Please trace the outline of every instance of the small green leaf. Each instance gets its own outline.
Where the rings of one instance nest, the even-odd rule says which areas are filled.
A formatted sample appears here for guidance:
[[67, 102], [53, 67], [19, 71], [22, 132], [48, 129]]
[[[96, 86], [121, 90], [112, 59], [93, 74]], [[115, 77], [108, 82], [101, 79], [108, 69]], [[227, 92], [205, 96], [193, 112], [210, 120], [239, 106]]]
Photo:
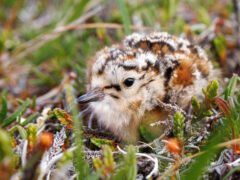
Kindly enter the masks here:
[[4, 122], [3, 121], [4, 118], [5, 120], [7, 113], [7, 109], [8, 109], [7, 105], [7, 101], [5, 96], [2, 96], [2, 102], [1, 106], [2, 108], [0, 114], [0, 123]]
[[203, 93], [205, 94], [206, 98], [207, 98], [211, 100], [215, 98], [216, 97], [218, 93], [219, 83], [217, 80], [212, 80], [214, 81], [211, 81], [207, 87], [203, 89]]
[[214, 114], [211, 110], [208, 110], [204, 112], [203, 115], [206, 116], [210, 117], [211, 116]]
[[26, 139], [27, 137], [27, 131], [21, 126], [17, 125], [13, 127], [9, 130], [9, 131], [12, 136], [16, 131], [18, 131], [22, 139]]
[[194, 112], [198, 112], [200, 109], [200, 103], [197, 98], [196, 96], [193, 96], [191, 100], [191, 102], [193, 109]]
[[93, 165], [97, 172], [101, 172], [103, 165], [103, 163], [99, 157], [97, 157], [93, 159]]
[[63, 110], [59, 108], [55, 108], [53, 111], [54, 114], [61, 123], [61, 124], [66, 125], [67, 128], [72, 129], [73, 120], [71, 115], [70, 115], [66, 112]]
[[221, 60], [225, 60], [226, 56], [226, 48], [227, 42], [224, 36], [222, 35], [218, 35], [217, 37], [213, 39], [213, 44], [216, 50], [217, 55], [218, 55]]
[[183, 140], [184, 136], [184, 119], [185, 119], [182, 113], [181, 112], [177, 112], [174, 114], [173, 121], [174, 119], [173, 124], [173, 133], [175, 137], [181, 140]]
[[106, 179], [106, 177], [109, 177], [114, 173], [116, 165], [113, 157], [113, 153], [110, 147], [111, 146], [105, 145], [103, 147], [103, 160], [102, 160], [98, 157], [93, 159], [93, 164], [98, 174], [103, 178], [100, 179]]
[[90, 139], [91, 143], [92, 143], [96, 146], [100, 148], [104, 146], [102, 145], [107, 145], [111, 147], [111, 149], [115, 149], [115, 144], [112, 140], [104, 139], [93, 137]]
[[104, 160], [104, 165], [109, 168], [111, 167], [112, 171], [115, 167], [115, 164], [112, 151], [110, 146], [105, 145], [103, 148], [103, 153], [104, 157], [103, 162]]

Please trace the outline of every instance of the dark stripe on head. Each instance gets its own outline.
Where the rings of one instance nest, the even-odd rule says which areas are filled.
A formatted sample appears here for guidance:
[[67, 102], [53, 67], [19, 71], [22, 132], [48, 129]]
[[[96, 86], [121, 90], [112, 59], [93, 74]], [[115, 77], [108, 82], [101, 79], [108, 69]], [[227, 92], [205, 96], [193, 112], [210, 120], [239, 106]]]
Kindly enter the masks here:
[[113, 84], [112, 87], [118, 91], [121, 91], [121, 89], [120, 85], [116, 84]]
[[149, 80], [147, 83], [142, 84], [139, 88], [138, 91], [142, 88], [144, 87], [148, 84], [156, 80], [154, 79]]
[[137, 66], [135, 65], [131, 65], [119, 64], [118, 66], [123, 68], [123, 69], [127, 71], [130, 70], [137, 70]]
[[144, 69], [144, 71], [148, 70], [151, 65], [152, 67], [152, 64], [147, 60], [146, 59], [147, 66], [142, 68], [143, 71]]
[[99, 75], [103, 74], [105, 67], [104, 65], [102, 68], [98, 70], [97, 74]]
[[111, 94], [108, 94], [115, 99], [119, 99], [119, 97], [115, 95]]
[[178, 61], [172, 61], [173, 64], [174, 62], [174, 66], [172, 67], [168, 67], [165, 72], [164, 74], [165, 80], [164, 85], [165, 83], [165, 87], [168, 87], [168, 84], [172, 76], [173, 72], [179, 65]]
[[105, 61], [105, 63], [101, 66], [100, 70], [99, 68], [97, 74], [99, 75], [103, 74], [103, 73], [108, 62], [109, 60], [110, 62], [111, 57], [108, 57]]
[[144, 79], [146, 74], [144, 74], [138, 79], [140, 80]]
[[112, 84], [108, 86], [103, 87], [105, 88], [103, 89], [109, 89], [113, 88], [118, 91], [121, 91], [121, 89], [120, 85], [116, 84]]
[[165, 80], [165, 87], [167, 85], [172, 75], [173, 69], [174, 68], [170, 67], [168, 68], [167, 68], [164, 74]]

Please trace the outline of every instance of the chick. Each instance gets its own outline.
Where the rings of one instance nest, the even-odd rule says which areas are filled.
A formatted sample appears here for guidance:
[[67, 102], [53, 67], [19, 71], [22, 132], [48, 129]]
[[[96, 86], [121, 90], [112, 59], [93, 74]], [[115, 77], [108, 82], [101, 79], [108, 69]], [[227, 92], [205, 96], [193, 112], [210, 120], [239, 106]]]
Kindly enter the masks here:
[[[164, 109], [159, 106], [158, 102], [168, 103], [180, 106], [183, 110], [187, 108], [193, 95], [201, 98], [202, 94], [202, 88], [206, 86], [210, 80], [217, 78], [218, 74], [213, 68], [212, 64], [208, 59], [203, 49], [198, 46], [190, 44], [190, 42], [164, 32], [156, 32], [149, 34], [144, 34], [134, 33], [126, 37], [122, 43], [107, 47], [97, 53], [92, 63], [87, 69], [88, 72], [87, 93], [78, 98], [78, 103], [88, 103], [92, 113], [97, 119], [100, 124], [110, 131], [121, 140], [134, 143], [138, 140], [138, 129], [141, 123], [152, 122], [166, 119], [169, 114]], [[166, 126], [159, 129], [159, 135], [160, 135]]]

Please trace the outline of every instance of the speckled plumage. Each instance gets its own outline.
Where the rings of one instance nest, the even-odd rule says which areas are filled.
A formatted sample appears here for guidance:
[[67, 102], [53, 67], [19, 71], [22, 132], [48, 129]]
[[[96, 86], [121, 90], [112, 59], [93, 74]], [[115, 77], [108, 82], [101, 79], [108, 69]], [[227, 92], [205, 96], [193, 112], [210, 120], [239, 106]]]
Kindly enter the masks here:
[[[155, 121], [167, 118], [167, 113], [157, 106], [155, 99], [168, 103], [174, 103], [183, 108], [187, 107], [193, 95], [201, 96], [202, 88], [206, 86], [209, 81], [217, 77], [217, 73], [213, 69], [212, 64], [208, 59], [206, 54], [203, 49], [198, 46], [190, 44], [189, 41], [164, 33], [159, 33], [143, 34], [135, 33], [126, 37], [122, 43], [107, 47], [97, 53], [92, 63], [88, 68], [88, 75], [87, 92], [98, 89], [102, 94], [102, 98], [89, 103], [92, 112], [103, 126], [108, 129], [116, 136], [123, 140], [133, 142], [137, 141], [137, 130], [139, 125], [142, 121], [146, 121], [152, 113]], [[134, 81], [132, 85], [126, 84], [126, 78], [129, 81]]]

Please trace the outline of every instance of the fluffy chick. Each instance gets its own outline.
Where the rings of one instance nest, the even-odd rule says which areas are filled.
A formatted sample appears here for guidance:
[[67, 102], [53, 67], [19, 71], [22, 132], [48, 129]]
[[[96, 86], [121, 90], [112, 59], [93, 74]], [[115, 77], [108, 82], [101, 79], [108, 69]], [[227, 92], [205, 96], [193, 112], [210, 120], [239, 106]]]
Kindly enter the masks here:
[[[175, 104], [184, 109], [188, 106], [193, 95], [200, 97], [202, 96], [202, 88], [206, 86], [210, 80], [217, 78], [218, 74], [213, 68], [212, 64], [208, 59], [203, 49], [198, 46], [190, 44], [190, 42], [164, 32], [159, 33], [143, 34], [135, 33], [126, 37], [122, 43], [105, 48], [97, 53], [92, 63], [88, 68], [88, 74], [87, 93], [77, 100], [81, 103], [87, 103], [93, 113], [101, 124], [121, 140], [127, 141], [133, 143], [137, 141], [138, 137], [138, 129], [141, 122], [152, 122], [166, 119], [169, 114], [158, 106], [157, 100], [166, 103]], [[159, 130], [160, 134], [165, 127]]]

